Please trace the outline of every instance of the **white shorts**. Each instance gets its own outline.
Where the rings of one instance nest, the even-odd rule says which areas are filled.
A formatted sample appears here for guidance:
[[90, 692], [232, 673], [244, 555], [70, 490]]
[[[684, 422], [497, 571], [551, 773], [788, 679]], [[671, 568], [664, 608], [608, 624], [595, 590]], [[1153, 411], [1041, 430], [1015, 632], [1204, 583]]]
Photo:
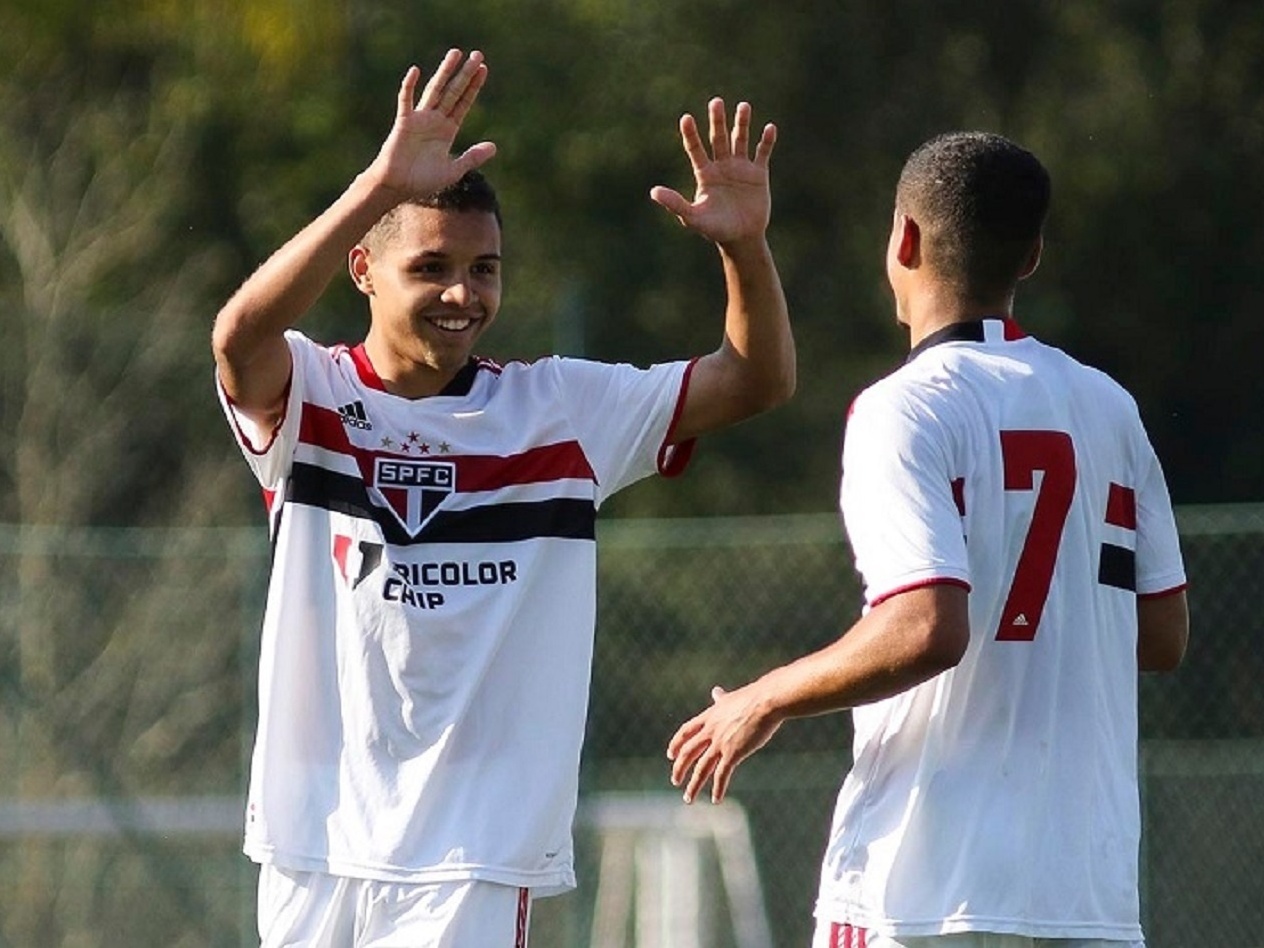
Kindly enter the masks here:
[[427, 884], [385, 882], [334, 876], [323, 873], [292, 871], [269, 865], [260, 866], [258, 920], [261, 948], [467, 948], [472, 945], [488, 948], [527, 948], [531, 899], [528, 889], [472, 880]]
[[1143, 941], [1126, 941], [1091, 939], [1052, 939], [993, 933], [965, 933], [931, 936], [910, 936], [894, 937], [846, 924], [818, 919], [811, 948], [1145, 948]]

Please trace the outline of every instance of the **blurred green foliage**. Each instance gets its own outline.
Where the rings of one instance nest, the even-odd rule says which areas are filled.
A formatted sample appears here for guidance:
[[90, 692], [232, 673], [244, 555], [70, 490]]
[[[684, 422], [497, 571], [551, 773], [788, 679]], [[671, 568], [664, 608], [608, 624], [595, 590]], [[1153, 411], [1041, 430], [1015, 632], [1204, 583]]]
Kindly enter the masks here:
[[[700, 114], [711, 95], [752, 100], [757, 120], [778, 123], [772, 232], [800, 344], [800, 391], [792, 405], [708, 440], [689, 478], [630, 491], [610, 505], [615, 515], [822, 511], [834, 506], [838, 438], [848, 402], [861, 387], [899, 363], [905, 343], [892, 321], [881, 265], [894, 179], [905, 154], [928, 136], [951, 127], [981, 127], [1004, 132], [1038, 151], [1054, 173], [1055, 201], [1043, 268], [1020, 293], [1018, 315], [1031, 331], [1114, 374], [1137, 394], [1179, 502], [1245, 500], [1264, 494], [1264, 449], [1255, 431], [1264, 392], [1255, 382], [1256, 318], [1264, 301], [1264, 234], [1257, 217], [1264, 200], [1264, 6], [1233, 0], [888, 3], [808, 0], [786, 7], [736, 0], [434, 0], [410, 4], [283, 0], [104, 0], [95, 4], [12, 0], [0, 11], [0, 360], [0, 520], [124, 524], [189, 519], [248, 522], [256, 513], [244, 471], [192, 510], [186, 488], [217, 468], [239, 465], [213, 403], [206, 335], [217, 306], [255, 265], [325, 205], [368, 162], [389, 125], [398, 78], [411, 61], [429, 68], [449, 45], [485, 50], [492, 76], [464, 134], [500, 145], [490, 170], [507, 207], [507, 302], [486, 349], [500, 359], [562, 351], [640, 363], [706, 352], [718, 342], [723, 291], [714, 252], [647, 200], [650, 185], [689, 186], [675, 125], [683, 110]], [[130, 423], [92, 451], [101, 484], [53, 488], [38, 474], [82, 443], [84, 403]], [[328, 341], [359, 338], [365, 317], [361, 302], [345, 282], [332, 289], [304, 328]], [[84, 255], [89, 238], [116, 251]]]
[[[107, 530], [109, 557], [59, 546], [59, 528], [263, 525], [256, 492], [215, 404], [208, 334], [217, 308], [257, 264], [319, 211], [369, 162], [390, 124], [399, 77], [413, 61], [428, 70], [450, 45], [484, 50], [492, 74], [461, 138], [495, 140], [500, 152], [489, 168], [506, 208], [506, 301], [485, 353], [504, 360], [559, 352], [641, 363], [705, 353], [719, 342], [723, 297], [717, 254], [647, 199], [651, 185], [690, 186], [676, 122], [716, 95], [753, 102], [756, 122], [777, 122], [772, 239], [799, 340], [799, 393], [789, 406], [705, 440], [686, 478], [640, 484], [609, 504], [610, 517], [703, 515], [816, 513], [834, 509], [841, 428], [850, 399], [904, 356], [881, 269], [895, 180], [906, 153], [935, 132], [967, 127], [1000, 131], [1035, 149], [1053, 172], [1055, 195], [1042, 268], [1020, 292], [1017, 315], [1030, 331], [1113, 374], [1136, 394], [1179, 503], [1264, 499], [1264, 388], [1256, 380], [1264, 286], [1264, 5], [1255, 0], [941, 0], [797, 0], [416, 0], [7, 0], [0, 8], [0, 523], [21, 525], [0, 569], [0, 760], [6, 796], [36, 799], [237, 792], [247, 733], [263, 554], [228, 551], [213, 529], [154, 553], [141, 532]], [[603, 551], [602, 623], [585, 787], [625, 786], [617, 761], [658, 759], [665, 732], [715, 680], [736, 680], [836, 635], [856, 609], [842, 543], [760, 559], [753, 539], [708, 573], [691, 547]], [[76, 931], [86, 945], [103, 911], [56, 890], [68, 864], [111, 879], [108, 849], [61, 843], [0, 853], [16, 894], [2, 933]], [[1147, 729], [1167, 738], [1230, 736], [1254, 706], [1249, 622], [1217, 622], [1224, 642], [1191, 655], [1191, 689], [1219, 667], [1234, 673], [1200, 718], [1146, 690]], [[156, 921], [188, 914], [211, 928], [239, 926], [199, 907], [200, 872], [175, 844], [141, 852], [145, 878], [170, 881]], [[797, 837], [760, 832], [760, 846], [812, 847], [835, 775], [774, 782], [754, 814], [819, 809]], [[317, 339], [354, 342], [365, 329], [365, 306], [347, 281], [338, 281], [303, 325]], [[842, 755], [844, 721], [808, 722], [784, 739], [786, 753]], [[805, 862], [778, 913], [806, 925], [812, 867]], [[1251, 574], [1255, 556], [1222, 555]], [[721, 623], [717, 601], [741, 612]]]

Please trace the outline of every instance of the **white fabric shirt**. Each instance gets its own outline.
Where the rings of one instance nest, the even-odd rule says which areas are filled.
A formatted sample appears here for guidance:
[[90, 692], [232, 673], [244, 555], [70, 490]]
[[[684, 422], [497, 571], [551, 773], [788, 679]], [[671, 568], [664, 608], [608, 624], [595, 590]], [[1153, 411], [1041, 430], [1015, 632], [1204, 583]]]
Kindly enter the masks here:
[[487, 880], [549, 894], [574, 886], [571, 834], [589, 682], [595, 609], [595, 513], [605, 497], [654, 472], [675, 473], [689, 452], [664, 446], [687, 383], [689, 363], [643, 369], [554, 357], [530, 364], [472, 363], [444, 393], [414, 401], [387, 394], [360, 347], [328, 349], [290, 331], [293, 372], [285, 418], [276, 433], [255, 431], [220, 394], [239, 441], [268, 501], [275, 550], [261, 640], [258, 725], [251, 769], [244, 849], [254, 860], [288, 868], [391, 881]]
[[1186, 584], [1175, 523], [1162, 472], [1131, 397], [1110, 378], [1023, 334], [1011, 320], [991, 319], [949, 328], [922, 343], [901, 368], [864, 391], [853, 404], [844, 439], [841, 508], [869, 607], [904, 590], [947, 581], [969, 588], [970, 643], [960, 665], [900, 695], [854, 710], [854, 763], [838, 795], [817, 906], [817, 916], [898, 936], [983, 931], [1051, 938], [1139, 939], [1138, 856], [1140, 825], [1137, 779], [1137, 596], [1173, 593]]

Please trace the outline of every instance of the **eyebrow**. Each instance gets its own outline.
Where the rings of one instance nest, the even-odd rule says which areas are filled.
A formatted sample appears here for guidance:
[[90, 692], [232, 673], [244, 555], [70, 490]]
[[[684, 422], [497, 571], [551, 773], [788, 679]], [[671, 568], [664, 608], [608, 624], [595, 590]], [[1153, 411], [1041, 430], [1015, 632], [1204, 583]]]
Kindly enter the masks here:
[[[441, 251], [431, 250], [425, 250], [407, 257], [406, 262], [410, 263], [423, 260], [440, 259], [440, 260], [447, 259], [452, 255]], [[498, 253], [488, 253], [479, 255], [474, 258], [477, 261], [486, 261], [491, 260], [500, 261], [503, 257]]]

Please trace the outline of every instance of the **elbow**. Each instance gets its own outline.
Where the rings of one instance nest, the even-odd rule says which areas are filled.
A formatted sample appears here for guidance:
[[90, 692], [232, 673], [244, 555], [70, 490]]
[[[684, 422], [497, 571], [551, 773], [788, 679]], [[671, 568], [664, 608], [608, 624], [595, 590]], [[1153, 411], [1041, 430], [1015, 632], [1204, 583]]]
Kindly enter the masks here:
[[797, 371], [795, 363], [792, 358], [779, 377], [779, 384], [771, 407], [778, 407], [790, 401], [796, 392], [797, 386]]
[[1177, 594], [1139, 599], [1137, 606], [1138, 621], [1137, 652], [1138, 668], [1144, 672], [1172, 672], [1182, 663], [1187, 648], [1189, 632], [1189, 617], [1187, 600], [1183, 590]]
[[1142, 644], [1137, 651], [1138, 667], [1141, 672], [1160, 673], [1169, 673], [1177, 670], [1182, 663], [1186, 649], [1186, 639], [1180, 638], [1157, 643], [1149, 642]]
[[235, 322], [226, 307], [218, 313], [213, 324], [211, 336], [212, 351], [217, 363], [222, 364], [231, 361], [231, 357], [237, 347], [236, 343], [239, 336]]
[[956, 667], [965, 656], [969, 642], [968, 621], [955, 621], [955, 617], [942, 616], [928, 617], [924, 621], [909, 627], [907, 665], [915, 671], [917, 680], [927, 680]]
[[776, 374], [764, 380], [751, 400], [750, 409], [753, 415], [773, 410], [789, 402], [795, 393], [797, 385], [797, 376], [795, 363], [792, 357], [782, 366]]
[[896, 650], [892, 654], [896, 665], [906, 668], [914, 680], [923, 681], [956, 667], [964, 658], [970, 642], [970, 632], [967, 591], [954, 584], [934, 584], [903, 592], [875, 606], [869, 615], [881, 614], [888, 629], [899, 634], [890, 636]]
[[212, 328], [211, 345], [215, 361], [222, 373], [237, 375], [249, 370], [263, 359], [267, 359], [276, 348], [277, 343], [282, 339], [281, 335], [271, 336], [259, 325], [260, 319], [255, 314], [235, 300], [230, 300], [217, 314]]
[[928, 636], [921, 652], [921, 663], [928, 678], [950, 670], [959, 664], [965, 656], [969, 641], [968, 628], [954, 626], [938, 627]]
[[1178, 669], [1182, 661], [1182, 655], [1166, 655], [1161, 657], [1145, 656], [1139, 656], [1139, 672], [1161, 674], [1174, 672]]

